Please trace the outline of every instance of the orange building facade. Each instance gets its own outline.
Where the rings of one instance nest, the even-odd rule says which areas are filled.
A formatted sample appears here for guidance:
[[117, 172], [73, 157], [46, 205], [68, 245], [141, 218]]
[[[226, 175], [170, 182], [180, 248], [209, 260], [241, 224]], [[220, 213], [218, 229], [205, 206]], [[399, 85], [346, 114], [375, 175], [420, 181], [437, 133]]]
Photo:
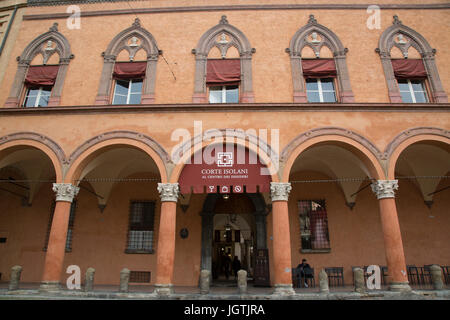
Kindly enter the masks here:
[[448, 16], [450, 5], [432, 1], [380, 1], [378, 6], [368, 8], [363, 1], [316, 2], [293, 1], [288, 5], [276, 0], [261, 1], [174, 1], [76, 1], [29, 1], [13, 48], [0, 89], [0, 263], [1, 281], [6, 281], [13, 265], [22, 265], [22, 281], [40, 283], [42, 291], [65, 286], [68, 265], [78, 265], [84, 273], [89, 266], [95, 268], [95, 284], [119, 284], [121, 269], [131, 269], [135, 282], [154, 286], [159, 293], [172, 292], [178, 286], [198, 286], [201, 269], [211, 270], [213, 282], [225, 278], [225, 256], [237, 256], [251, 279], [280, 293], [293, 293], [292, 271], [305, 257], [317, 273], [326, 267], [344, 267], [344, 284], [352, 285], [352, 266], [386, 265], [390, 290], [409, 290], [407, 265], [450, 265], [450, 201], [448, 195], [450, 154], [449, 111], [450, 73], [445, 61], [450, 60]]

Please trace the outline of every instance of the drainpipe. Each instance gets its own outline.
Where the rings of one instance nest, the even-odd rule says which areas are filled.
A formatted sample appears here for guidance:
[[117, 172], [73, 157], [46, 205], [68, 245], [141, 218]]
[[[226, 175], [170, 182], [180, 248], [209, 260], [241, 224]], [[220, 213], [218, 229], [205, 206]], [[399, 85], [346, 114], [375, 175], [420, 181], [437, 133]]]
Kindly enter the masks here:
[[9, 33], [13, 22], [17, 11], [18, 5], [16, 4], [14, 8], [14, 9], [13, 13], [9, 22], [6, 30], [5, 33], [4, 37], [0, 46], [0, 57], [2, 53], [4, 47]]

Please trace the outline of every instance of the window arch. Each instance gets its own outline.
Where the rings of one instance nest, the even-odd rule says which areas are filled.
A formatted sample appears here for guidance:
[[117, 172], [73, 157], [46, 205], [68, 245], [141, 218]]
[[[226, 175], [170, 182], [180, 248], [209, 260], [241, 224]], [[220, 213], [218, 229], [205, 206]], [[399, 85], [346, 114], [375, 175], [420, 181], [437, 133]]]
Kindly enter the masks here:
[[[132, 78], [140, 79], [139, 92], [133, 92], [139, 95], [139, 103], [144, 104], [154, 103], [154, 92], [158, 57], [161, 53], [153, 36], [141, 26], [140, 21], [137, 17], [132, 26], [122, 31], [111, 41], [106, 50], [102, 55], [104, 59], [104, 63], [100, 81], [98, 93], [95, 101], [96, 105], [105, 105], [113, 103], [114, 99], [111, 95], [111, 89], [114, 89], [112, 83], [118, 79], [126, 80], [130, 85], [127, 103], [129, 102], [129, 98], [133, 93], [131, 89]], [[126, 56], [128, 65], [122, 61], [118, 60], [119, 55], [122, 57]], [[124, 63], [120, 69], [120, 62]], [[135, 61], [143, 59], [145, 61]], [[145, 53], [143, 56], [142, 49]]]
[[[294, 102], [308, 102], [308, 96], [307, 89], [305, 85], [304, 76], [307, 77], [302, 66], [306, 62], [311, 62], [314, 64], [321, 63], [323, 67], [318, 67], [323, 71], [309, 70], [309, 77], [318, 79], [329, 76], [336, 79], [336, 83], [338, 90], [336, 97], [338, 102], [354, 102], [354, 96], [351, 88], [346, 61], [346, 53], [349, 51], [343, 45], [337, 36], [329, 29], [322, 25], [318, 24], [313, 15], [310, 15], [308, 23], [303, 27], [297, 31], [291, 40], [290, 45], [286, 52], [290, 54], [291, 65], [293, 85], [294, 90], [293, 97]], [[310, 48], [314, 53], [315, 57], [306, 61], [306, 57], [302, 57], [302, 52], [304, 48]], [[331, 51], [333, 58], [329, 59], [323, 59], [324, 48], [328, 48]], [[321, 61], [314, 62], [314, 59]]]
[[[46, 92], [44, 102], [44, 104], [39, 104], [39, 98], [33, 97], [35, 104], [29, 106], [44, 106], [42, 105], [54, 106], [59, 105], [64, 81], [69, 63], [74, 56], [71, 52], [69, 41], [58, 31], [58, 24], [54, 23], [49, 29], [49, 31], [37, 37], [26, 47], [21, 55], [17, 59], [18, 63], [18, 67], [10, 93], [9, 97], [4, 105], [7, 107], [17, 107], [26, 104], [21, 101], [23, 96], [26, 101], [31, 95], [30, 90], [42, 93], [42, 83], [45, 83]], [[40, 75], [38, 80], [36, 74]]]
[[[436, 49], [432, 48], [422, 35], [410, 28], [402, 24], [402, 23], [395, 14], [393, 22], [393, 25], [386, 29], [381, 36], [379, 41], [379, 45], [376, 51], [380, 56], [388, 88], [390, 101], [393, 103], [402, 102], [405, 96], [399, 86], [399, 79], [398, 64], [405, 65], [408, 70], [413, 62], [418, 66], [416, 71], [408, 71], [400, 83], [405, 81], [406, 77], [418, 78], [418, 82], [422, 79], [428, 81], [429, 92], [433, 101], [439, 103], [443, 103], [448, 102], [448, 98], [442, 86], [436, 65], [435, 60]], [[420, 54], [421, 59], [408, 59], [412, 47]], [[400, 51], [403, 56], [402, 59], [394, 59], [391, 54], [393, 50]], [[417, 70], [421, 71], [420, 75]], [[396, 65], [395, 70], [393, 64]], [[414, 95], [414, 91], [410, 92]]]
[[[229, 24], [225, 14], [218, 24], [207, 31], [200, 39], [196, 48], [191, 51], [195, 56], [196, 63], [195, 74], [195, 80], [193, 100], [194, 103], [205, 103], [208, 101], [207, 94], [207, 69], [208, 61], [208, 57], [211, 50], [216, 51], [216, 55], [220, 55], [218, 60], [229, 60], [227, 54], [229, 52], [237, 51], [239, 56], [239, 61], [234, 64], [234, 68], [236, 75], [234, 75], [234, 80], [238, 80], [240, 93], [239, 102], [248, 103], [254, 102], [254, 95], [252, 85], [252, 54], [257, 51], [251, 46], [246, 36], [237, 28]], [[236, 79], [238, 77], [241, 79]]]

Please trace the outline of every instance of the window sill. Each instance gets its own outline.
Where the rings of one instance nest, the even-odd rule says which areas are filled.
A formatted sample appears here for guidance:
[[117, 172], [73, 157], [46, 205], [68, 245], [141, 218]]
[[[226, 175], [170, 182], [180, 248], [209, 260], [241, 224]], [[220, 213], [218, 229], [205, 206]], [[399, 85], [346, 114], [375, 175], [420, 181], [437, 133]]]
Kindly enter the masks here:
[[300, 249], [300, 253], [329, 253], [331, 252], [331, 248], [327, 248], [329, 249]]
[[152, 254], [155, 252], [152, 250], [146, 250], [130, 249], [125, 249], [125, 253], [128, 254]]

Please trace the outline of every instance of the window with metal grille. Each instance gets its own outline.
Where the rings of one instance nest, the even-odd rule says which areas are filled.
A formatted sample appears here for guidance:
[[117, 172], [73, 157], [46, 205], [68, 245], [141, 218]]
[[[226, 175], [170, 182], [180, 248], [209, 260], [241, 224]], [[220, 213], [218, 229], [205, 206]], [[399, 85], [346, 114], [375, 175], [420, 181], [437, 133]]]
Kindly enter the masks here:
[[315, 250], [329, 250], [330, 246], [327, 214], [325, 204], [325, 200], [300, 200], [298, 203], [300, 224], [301, 240], [301, 245], [302, 251]]
[[130, 205], [130, 209], [129, 226], [126, 253], [153, 253], [154, 218], [154, 213], [155, 203], [151, 201], [132, 201]]
[[151, 277], [151, 272], [147, 271], [130, 271], [130, 275], [129, 282], [132, 283], [150, 283]]
[[[77, 204], [76, 200], [74, 199], [71, 204], [69, 219], [69, 221], [67, 233], [65, 251], [69, 253], [72, 249], [72, 244], [73, 232], [75, 216]], [[53, 200], [50, 211], [50, 216], [48, 225], [47, 230], [45, 242], [43, 251], [47, 250], [49, 240], [54, 212], [56, 204], [55, 200], [54, 202]]]

